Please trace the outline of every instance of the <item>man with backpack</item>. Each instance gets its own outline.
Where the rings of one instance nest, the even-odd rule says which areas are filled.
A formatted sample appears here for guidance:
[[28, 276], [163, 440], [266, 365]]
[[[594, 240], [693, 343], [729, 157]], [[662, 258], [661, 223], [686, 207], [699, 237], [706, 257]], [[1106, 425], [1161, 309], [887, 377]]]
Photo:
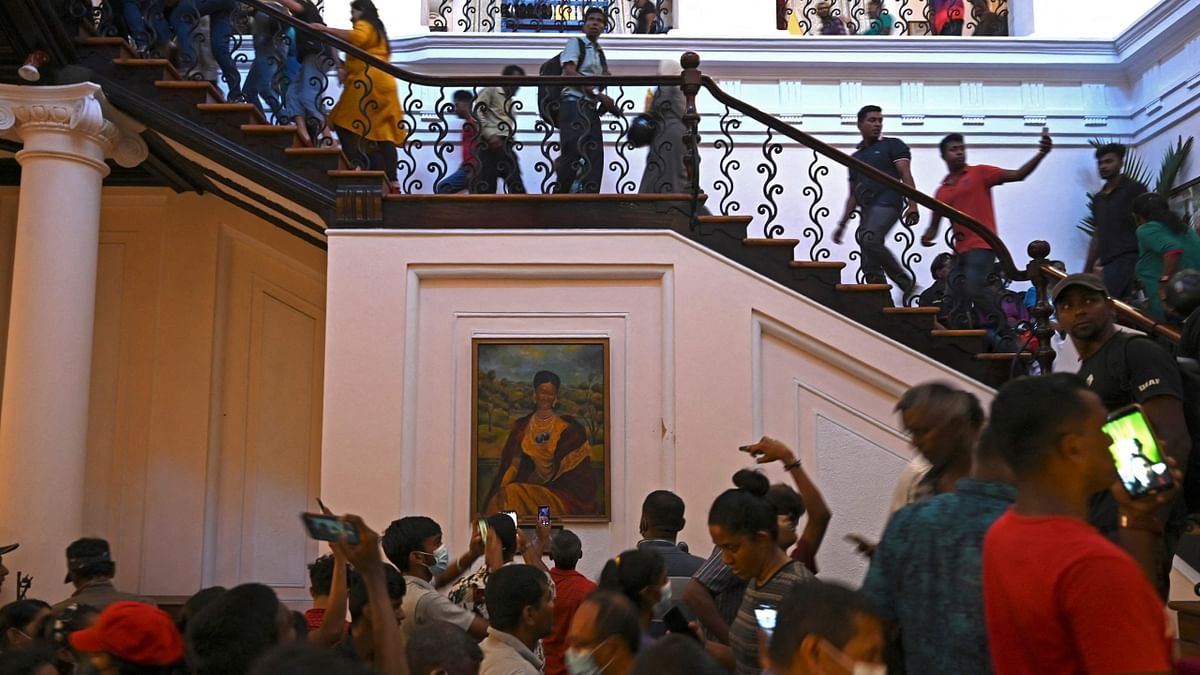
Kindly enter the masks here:
[[[564, 87], [557, 103], [557, 112], [546, 111], [546, 98], [552, 96], [551, 92], [540, 92], [539, 98], [545, 115], [549, 114], [560, 130], [561, 153], [556, 166], [557, 183], [555, 193], [582, 192], [598, 194], [603, 177], [604, 153], [600, 109], [620, 116], [620, 109], [611, 98], [594, 86]], [[583, 27], [585, 38], [576, 37], [571, 39], [557, 59], [561, 67], [561, 74], [568, 76], [591, 76], [608, 75], [607, 61], [599, 41], [608, 20], [604, 11], [596, 6], [586, 9]], [[553, 60], [542, 67], [541, 74], [553, 74]]]
[[[1078, 273], [1067, 276], [1053, 288], [1051, 295], [1059, 326], [1069, 334], [1080, 358], [1079, 375], [1084, 378], [1090, 390], [1097, 394], [1110, 412], [1135, 403], [1141, 405], [1166, 454], [1174, 459], [1179, 470], [1186, 470], [1193, 443], [1185, 412], [1185, 383], [1174, 357], [1147, 336], [1117, 330], [1115, 323], [1115, 307], [1102, 280], [1093, 274]], [[1142, 529], [1157, 535], [1161, 541], [1158, 578], [1153, 580], [1160, 594], [1165, 598], [1169, 587], [1169, 577], [1175, 550], [1186, 525], [1187, 509], [1183, 498], [1178, 498], [1155, 515], [1137, 523], [1118, 517], [1116, 499], [1107, 491], [1093, 497], [1088, 520], [1108, 537], [1115, 539], [1120, 528]], [[1186, 473], [1183, 494], [1189, 490]]]

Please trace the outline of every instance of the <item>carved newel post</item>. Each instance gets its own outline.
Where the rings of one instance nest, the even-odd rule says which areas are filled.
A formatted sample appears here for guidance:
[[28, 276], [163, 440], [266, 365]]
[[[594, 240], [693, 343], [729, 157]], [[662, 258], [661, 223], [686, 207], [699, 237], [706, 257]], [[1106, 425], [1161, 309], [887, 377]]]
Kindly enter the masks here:
[[6, 484], [0, 495], [0, 541], [21, 541], [20, 567], [38, 579], [51, 579], [62, 572], [64, 544], [83, 534], [84, 484], [102, 183], [109, 170], [105, 157], [114, 157], [122, 165], [135, 166], [146, 158], [146, 145], [136, 133], [126, 133], [106, 117], [99, 86], [90, 82], [64, 86], [30, 86], [0, 85], [0, 135], [24, 146], [14, 155], [22, 168], [13, 263], [11, 299], [0, 422], [0, 473]]
[[682, 119], [688, 131], [684, 139], [687, 150], [685, 160], [692, 200], [691, 213], [691, 225], [694, 230], [696, 216], [699, 205], [700, 179], [699, 164], [700, 160], [699, 145], [700, 141], [699, 128], [700, 116], [696, 108], [696, 97], [701, 88], [703, 76], [699, 69], [700, 58], [697, 53], [689, 51], [681, 56], [680, 62], [683, 69], [681, 90], [686, 98], [685, 112]]
[[1035, 322], [1035, 334], [1038, 340], [1038, 347], [1035, 357], [1040, 366], [1042, 375], [1051, 374], [1053, 362], [1056, 356], [1051, 343], [1053, 332], [1050, 320], [1051, 310], [1049, 299], [1049, 292], [1052, 285], [1052, 278], [1045, 270], [1051, 250], [1050, 244], [1042, 240], [1035, 240], [1028, 245], [1027, 252], [1031, 258], [1027, 268], [1028, 277], [1035, 287], [1037, 300], [1030, 312]]

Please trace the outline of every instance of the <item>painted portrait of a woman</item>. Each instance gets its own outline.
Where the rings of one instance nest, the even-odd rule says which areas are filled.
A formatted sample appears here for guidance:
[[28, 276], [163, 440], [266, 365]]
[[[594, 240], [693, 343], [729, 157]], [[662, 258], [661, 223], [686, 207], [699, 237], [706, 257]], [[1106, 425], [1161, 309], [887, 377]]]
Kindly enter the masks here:
[[591, 456], [592, 452], [587, 429], [576, 418], [556, 411], [562, 382], [557, 374], [548, 370], [540, 370], [533, 377], [533, 412], [514, 420], [502, 449], [498, 471], [485, 497], [485, 512], [514, 511], [523, 516], [535, 515], [539, 506], [549, 505], [553, 514], [589, 515], [598, 513], [597, 495], [598, 487]]

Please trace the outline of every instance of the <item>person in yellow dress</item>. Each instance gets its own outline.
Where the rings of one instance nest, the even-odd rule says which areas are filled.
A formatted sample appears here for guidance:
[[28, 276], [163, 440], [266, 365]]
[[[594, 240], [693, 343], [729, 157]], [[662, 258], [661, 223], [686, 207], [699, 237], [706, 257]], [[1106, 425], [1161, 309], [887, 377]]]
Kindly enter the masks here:
[[[393, 189], [397, 192], [397, 147], [405, 142], [407, 131], [403, 123], [403, 110], [398, 99], [396, 82], [392, 75], [368, 64], [351, 54], [347, 54], [344, 65], [345, 73], [342, 92], [329, 117], [329, 123], [335, 130], [345, 153], [356, 168], [370, 168], [384, 171]], [[338, 29], [318, 24], [309, 24], [313, 28], [342, 39], [385, 62], [389, 62], [390, 52], [386, 31], [373, 0], [354, 0], [350, 4], [353, 30]]]

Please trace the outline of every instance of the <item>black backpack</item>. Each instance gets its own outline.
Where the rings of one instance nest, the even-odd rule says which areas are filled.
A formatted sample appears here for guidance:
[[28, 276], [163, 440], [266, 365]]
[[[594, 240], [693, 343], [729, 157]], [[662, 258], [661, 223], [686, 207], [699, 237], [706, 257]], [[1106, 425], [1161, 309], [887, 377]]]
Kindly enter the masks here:
[[[1179, 357], [1176, 360], [1182, 385], [1183, 409], [1189, 436], [1192, 440], [1192, 448], [1186, 465], [1183, 489], [1184, 500], [1188, 508], [1188, 513], [1200, 513], [1200, 362], [1195, 359]], [[1136, 339], [1154, 340], [1145, 336], [1120, 331], [1111, 339], [1123, 341], [1119, 349], [1111, 350], [1106, 365], [1111, 373], [1119, 374], [1122, 390], [1132, 393], [1133, 384], [1129, 381], [1127, 348], [1130, 342]]]
[[[552, 127], [558, 127], [558, 114], [560, 106], [563, 86], [559, 85], [538, 85], [538, 109], [540, 117]], [[552, 58], [543, 63], [539, 69], [539, 76], [563, 76], [563, 70], [561, 58], [561, 51]], [[586, 41], [581, 36], [578, 40], [582, 60], [586, 54]], [[598, 53], [604, 74], [608, 73], [606, 58], [602, 51]]]

